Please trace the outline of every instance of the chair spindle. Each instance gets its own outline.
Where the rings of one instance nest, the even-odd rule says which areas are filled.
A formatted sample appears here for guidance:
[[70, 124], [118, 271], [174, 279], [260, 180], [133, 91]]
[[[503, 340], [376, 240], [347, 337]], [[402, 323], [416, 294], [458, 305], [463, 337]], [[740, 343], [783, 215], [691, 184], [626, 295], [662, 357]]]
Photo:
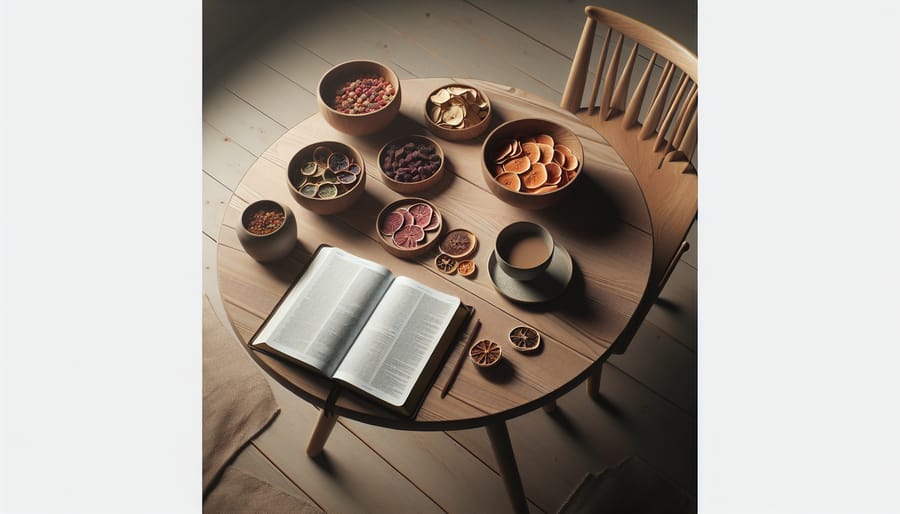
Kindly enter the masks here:
[[623, 121], [625, 128], [629, 128], [635, 125], [641, 109], [652, 72], [657, 54], [654, 52], [651, 56], [649, 62], [639, 83], [635, 91], [632, 96], [626, 109]]
[[665, 117], [659, 129], [653, 148], [655, 152], [660, 150], [663, 146], [667, 144], [667, 140], [666, 135], [674, 118], [678, 106], [681, 102], [685, 92], [689, 79], [688, 74], [682, 73], [676, 93], [672, 99]]
[[622, 113], [625, 109], [625, 103], [631, 80], [631, 76], [637, 55], [639, 44], [635, 41], [632, 49], [626, 61], [621, 77], [619, 78], [612, 97], [611, 108]]
[[595, 110], [596, 106], [595, 104], [601, 80], [612, 31], [611, 27], [606, 34], [601, 49], [598, 66], [596, 72], [589, 103], [589, 113], [592, 114]]
[[616, 76], [624, 38], [624, 34], [620, 34], [613, 52], [607, 72], [601, 95], [600, 114], [603, 119], [609, 119], [611, 112], [610, 106], [612, 94]]
[[674, 66], [671, 62], [667, 62], [664, 69], [658, 85], [656, 94], [652, 102], [646, 118], [639, 135], [642, 140], [647, 139], [656, 131], [664, 106], [669, 87], [674, 70]]

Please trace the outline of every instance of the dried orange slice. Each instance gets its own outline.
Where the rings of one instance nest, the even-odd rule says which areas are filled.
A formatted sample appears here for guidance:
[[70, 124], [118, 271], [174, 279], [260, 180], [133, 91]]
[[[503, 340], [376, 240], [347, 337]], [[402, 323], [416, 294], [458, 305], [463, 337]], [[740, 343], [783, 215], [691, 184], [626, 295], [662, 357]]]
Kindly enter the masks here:
[[467, 277], [473, 275], [476, 270], [476, 263], [472, 260], [463, 260], [459, 261], [457, 270], [460, 275]]
[[552, 158], [552, 162], [554, 162], [560, 165], [564, 164], [566, 156], [560, 151], [556, 149], [554, 149], [553, 157]]
[[522, 175], [522, 184], [529, 189], [535, 189], [547, 183], [548, 177], [548, 173], [546, 167], [540, 163], [534, 163], [531, 168], [532, 169]]
[[545, 144], [537, 143], [539, 150], [540, 148], [540, 153], [539, 162], [546, 164], [552, 161], [553, 156], [555, 151], [553, 146]]
[[517, 173], [523, 173], [527, 171], [531, 168], [531, 162], [528, 157], [523, 155], [524, 156], [517, 157], [505, 162], [503, 166], [504, 171], [508, 172]]
[[545, 144], [553, 147], [555, 144], [553, 137], [548, 134], [540, 134], [534, 137], [535, 141], [540, 144]]
[[548, 174], [547, 185], [558, 185], [562, 179], [563, 171], [559, 164], [554, 162], [550, 162], [544, 165]]
[[531, 136], [520, 137], [519, 139], [522, 144], [530, 142], [533, 143], [537, 142], [535, 138]]
[[537, 143], [525, 143], [521, 145], [525, 155], [529, 160], [532, 163], [538, 162], [540, 160], [542, 152], [540, 148]]
[[497, 363], [500, 360], [502, 351], [500, 345], [493, 341], [486, 339], [477, 342], [470, 348], [469, 355], [473, 362], [478, 366], [483, 367], [487, 367]]
[[448, 274], [452, 274], [456, 272], [459, 265], [459, 261], [448, 255], [441, 253], [435, 258], [435, 267], [443, 273]]
[[573, 181], [577, 173], [576, 171], [572, 170], [565, 170], [564, 175], [565, 179], [567, 183]]
[[521, 189], [522, 181], [516, 173], [505, 172], [496, 176], [496, 181], [508, 189], [514, 191], [518, 191]]
[[562, 167], [565, 171], [571, 171], [575, 170], [578, 166], [578, 159], [574, 155], [566, 156], [566, 160]]
[[558, 144], [554, 146], [554, 150], [558, 151], [567, 157], [573, 155], [571, 149], [566, 146], [561, 144]]
[[495, 162], [501, 163], [513, 152], [514, 148], [514, 143], [511, 141], [500, 148], [500, 150], [495, 159]]
[[539, 194], [551, 192], [556, 190], [560, 187], [556, 185], [545, 185], [533, 190], [528, 191], [534, 194]]
[[517, 326], [510, 331], [508, 335], [509, 340], [515, 349], [523, 352], [532, 351], [538, 348], [542, 340], [540, 333], [532, 327], [524, 326]]
[[439, 246], [440, 251], [456, 259], [462, 259], [469, 256], [473, 252], [477, 246], [477, 237], [471, 232], [464, 229], [456, 229], [449, 232], [442, 240]]

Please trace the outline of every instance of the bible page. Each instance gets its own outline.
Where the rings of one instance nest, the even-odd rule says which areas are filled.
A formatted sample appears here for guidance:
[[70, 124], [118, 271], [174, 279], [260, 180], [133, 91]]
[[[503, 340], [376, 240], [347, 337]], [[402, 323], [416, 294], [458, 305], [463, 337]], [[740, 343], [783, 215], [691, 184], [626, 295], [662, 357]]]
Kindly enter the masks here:
[[460, 299], [427, 287], [406, 277], [397, 277], [391, 286], [336, 372], [333, 378], [339, 378], [393, 405], [403, 405], [460, 305]]
[[330, 377], [391, 282], [393, 276], [388, 269], [375, 263], [355, 256], [337, 248], [324, 247], [255, 339], [312, 366]]

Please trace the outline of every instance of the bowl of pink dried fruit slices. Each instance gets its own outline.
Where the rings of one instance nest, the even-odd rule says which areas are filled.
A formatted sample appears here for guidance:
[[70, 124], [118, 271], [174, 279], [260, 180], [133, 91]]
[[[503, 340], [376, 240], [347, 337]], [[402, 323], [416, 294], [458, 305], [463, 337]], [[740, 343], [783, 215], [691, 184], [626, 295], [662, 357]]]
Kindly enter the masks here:
[[377, 218], [375, 229], [379, 236], [378, 240], [388, 253], [401, 258], [415, 258], [431, 250], [438, 242], [443, 229], [442, 217], [436, 207], [426, 200], [419, 198], [403, 198], [389, 204], [381, 210]]

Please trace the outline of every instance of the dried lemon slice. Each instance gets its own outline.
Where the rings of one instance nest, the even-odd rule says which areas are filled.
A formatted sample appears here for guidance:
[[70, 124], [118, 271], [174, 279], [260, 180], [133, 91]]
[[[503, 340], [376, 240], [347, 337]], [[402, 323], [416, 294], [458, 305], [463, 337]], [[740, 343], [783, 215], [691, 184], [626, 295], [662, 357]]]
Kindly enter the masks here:
[[443, 253], [439, 253], [435, 259], [435, 267], [443, 273], [448, 274], [452, 274], [456, 272], [459, 265], [458, 261], [452, 257]]
[[458, 263], [457, 271], [461, 275], [467, 277], [473, 275], [476, 270], [476, 263], [472, 260], [463, 260]]
[[335, 172], [329, 169], [326, 169], [323, 174], [322, 177], [325, 183], [329, 183], [334, 184], [339, 181]]
[[319, 164], [323, 167], [327, 167], [327, 161], [332, 152], [328, 147], [323, 146], [319, 146], [314, 149], [313, 155], [313, 159]]
[[486, 339], [477, 342], [470, 348], [469, 355], [473, 362], [478, 366], [483, 367], [487, 367], [497, 363], [500, 360], [502, 352], [500, 345], [493, 341]]
[[301, 195], [311, 198], [315, 197], [317, 193], [319, 188], [318, 184], [305, 184], [300, 187], [299, 191]]
[[318, 164], [314, 161], [307, 161], [300, 169], [301, 174], [305, 176], [312, 176], [317, 172], [318, 168]]
[[333, 198], [338, 195], [338, 191], [337, 187], [333, 184], [329, 183], [324, 183], [319, 186], [317, 194], [318, 198]]
[[510, 331], [508, 335], [509, 340], [515, 349], [525, 352], [534, 350], [538, 348], [542, 340], [540, 333], [532, 327], [524, 326], [517, 326]]

